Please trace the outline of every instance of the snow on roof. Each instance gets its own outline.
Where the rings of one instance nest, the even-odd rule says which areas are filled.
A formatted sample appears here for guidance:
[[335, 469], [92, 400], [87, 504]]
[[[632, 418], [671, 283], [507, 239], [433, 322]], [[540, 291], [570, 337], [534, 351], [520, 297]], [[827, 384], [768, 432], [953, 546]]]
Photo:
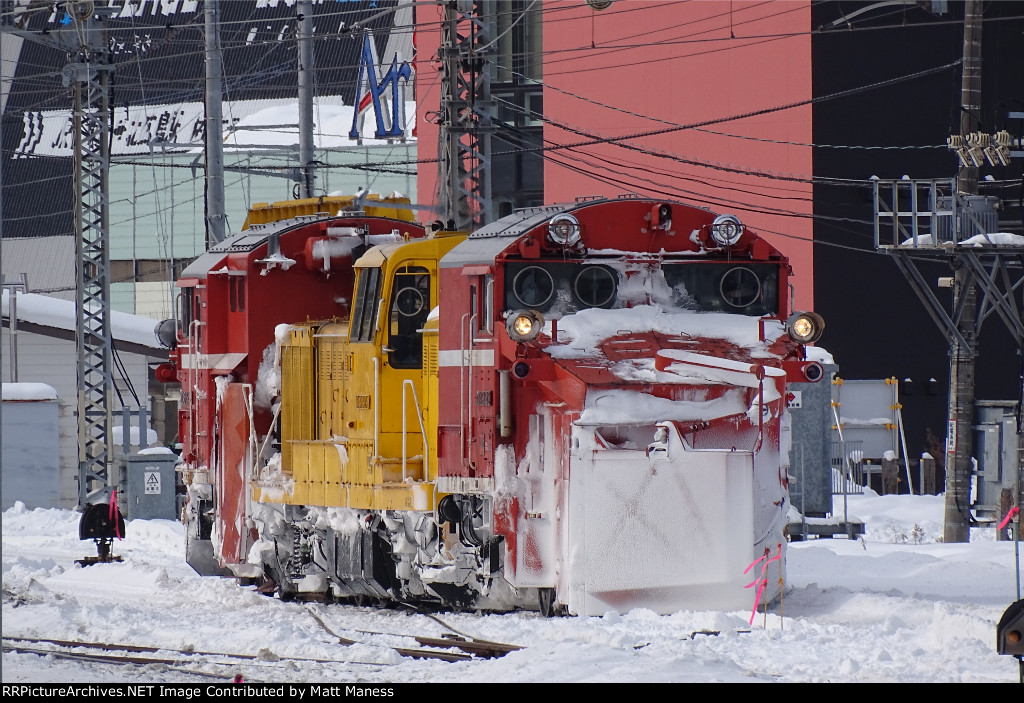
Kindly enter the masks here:
[[[224, 148], [226, 152], [238, 150], [247, 153], [252, 146], [289, 146], [298, 142], [299, 104], [294, 101], [285, 99], [260, 101], [260, 108], [250, 112], [225, 131]], [[347, 135], [353, 121], [353, 106], [343, 104], [339, 96], [324, 96], [316, 99], [317, 124], [341, 126], [345, 128], [321, 129], [314, 130], [315, 147], [319, 149], [353, 147], [356, 143]], [[383, 145], [396, 140], [380, 139], [373, 137], [373, 110], [367, 114], [361, 140], [363, 145]], [[411, 136], [415, 127], [416, 105], [414, 101], [406, 101], [404, 106], [406, 121], [406, 143], [415, 144], [415, 137]]]
[[56, 390], [52, 387], [44, 383], [25, 382], [21, 383], [2, 383], [2, 401], [36, 401], [57, 400], [58, 396]]
[[990, 233], [976, 235], [960, 242], [960, 246], [968, 246], [977, 247], [991, 245], [1016, 246], [1024, 246], [1024, 236], [1017, 235], [1009, 233]]
[[[72, 301], [62, 300], [38, 294], [26, 293], [17, 293], [16, 304], [17, 320], [64, 330], [76, 331], [76, 303]], [[133, 343], [156, 350], [164, 351], [164, 347], [159, 343], [155, 330], [158, 322], [151, 318], [111, 310], [110, 321], [112, 338], [117, 341]], [[9, 292], [5, 290], [2, 296], [2, 315], [9, 318]]]
[[816, 361], [822, 364], [836, 364], [832, 354], [824, 348], [815, 346], [805, 346], [806, 354], [806, 359], [809, 361]]
[[[982, 233], [960, 241], [959, 246], [973, 247], [996, 246], [1005, 246], [1020, 247], [1024, 246], [1024, 236], [1007, 233]], [[953, 246], [953, 241], [936, 242], [935, 236], [929, 233], [919, 235], [915, 238], [909, 238], [901, 242], [900, 246], [920, 247]]]

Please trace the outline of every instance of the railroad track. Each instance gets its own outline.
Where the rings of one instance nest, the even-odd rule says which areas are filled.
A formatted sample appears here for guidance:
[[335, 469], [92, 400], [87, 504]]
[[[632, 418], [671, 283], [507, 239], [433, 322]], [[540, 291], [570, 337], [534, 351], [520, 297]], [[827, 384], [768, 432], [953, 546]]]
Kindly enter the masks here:
[[[191, 663], [200, 664], [204, 666], [238, 666], [239, 660], [248, 659], [247, 655], [234, 655], [226, 653], [209, 653], [162, 649], [111, 643], [70, 641], [38, 638], [5, 637], [2, 646], [3, 651], [52, 657], [86, 663], [98, 664], [147, 666], [152, 665], [166, 665], [169, 669], [197, 676], [221, 680], [231, 680], [238, 674], [203, 671], [184, 667]], [[143, 653], [175, 652], [175, 656], [142, 656]], [[82, 649], [98, 650], [102, 653], [75, 651]], [[212, 657], [225, 659], [229, 661], [215, 661]]]
[[[352, 639], [341, 634], [337, 630], [372, 636], [383, 636], [407, 638], [416, 642], [420, 647], [407, 647], [387, 645], [401, 655], [416, 658], [430, 658], [453, 662], [471, 660], [475, 658], [495, 658], [520, 649], [520, 646], [475, 638], [455, 630], [434, 615], [421, 613], [442, 625], [448, 631], [445, 636], [439, 637], [411, 634], [361, 630], [329, 625], [312, 607], [307, 606], [306, 610], [326, 632], [338, 639], [339, 643], [347, 646], [368, 642]], [[451, 652], [455, 648], [459, 652]]]
[[[310, 664], [388, 666], [392, 663], [320, 658], [279, 656], [266, 649], [254, 654], [134, 645], [116, 643], [3, 636], [3, 651], [50, 656], [91, 663], [122, 665], [165, 665], [175, 670], [204, 677], [229, 680], [237, 675], [237, 668], [243, 664], [260, 664], [286, 661]], [[324, 630], [336, 638], [340, 645], [368, 644], [391, 649], [404, 657], [455, 662], [502, 656], [521, 647], [469, 637], [450, 629], [447, 636], [437, 637], [399, 633], [377, 632], [340, 628], [348, 632], [368, 636], [362, 639], [355, 639], [338, 634], [314, 610], [306, 609]], [[412, 639], [418, 646], [405, 647], [379, 643], [380, 637]], [[223, 674], [184, 667], [188, 665], [230, 667], [235, 671]]]

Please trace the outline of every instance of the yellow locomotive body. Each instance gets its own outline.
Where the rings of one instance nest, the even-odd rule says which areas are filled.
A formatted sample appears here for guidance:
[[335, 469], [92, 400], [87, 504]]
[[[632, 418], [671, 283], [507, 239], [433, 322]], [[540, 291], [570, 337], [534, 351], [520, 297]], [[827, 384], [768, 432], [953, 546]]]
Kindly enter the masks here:
[[433, 511], [436, 507], [434, 480], [437, 475], [436, 459], [437, 319], [428, 315], [438, 304], [438, 261], [465, 236], [453, 233], [440, 233], [428, 239], [376, 246], [356, 262], [356, 295], [349, 321], [311, 321], [284, 327], [277, 332], [280, 351], [280, 463], [271, 462], [251, 484], [255, 502], [347, 508], [378, 511], [395, 510]]

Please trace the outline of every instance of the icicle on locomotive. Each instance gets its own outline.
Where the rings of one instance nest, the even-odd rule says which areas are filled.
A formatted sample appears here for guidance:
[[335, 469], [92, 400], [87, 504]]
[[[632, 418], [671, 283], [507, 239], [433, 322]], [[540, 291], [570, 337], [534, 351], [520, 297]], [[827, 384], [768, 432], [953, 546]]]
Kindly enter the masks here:
[[[816, 341], [823, 323], [815, 313], [787, 313], [789, 261], [734, 218], [687, 205], [632, 197], [518, 211], [471, 234], [425, 230], [412, 222], [360, 211], [280, 221], [236, 235], [199, 259], [182, 274], [182, 330], [176, 356], [183, 391], [181, 413], [189, 562], [200, 572], [257, 580], [291, 597], [419, 601], [492, 610], [525, 609], [590, 615], [640, 606], [657, 611], [749, 608], [755, 599], [744, 571], [756, 559], [785, 550], [789, 435], [786, 384], [820, 379], [822, 366], [805, 358], [804, 344]], [[766, 598], [777, 596], [778, 579], [770, 577]]]

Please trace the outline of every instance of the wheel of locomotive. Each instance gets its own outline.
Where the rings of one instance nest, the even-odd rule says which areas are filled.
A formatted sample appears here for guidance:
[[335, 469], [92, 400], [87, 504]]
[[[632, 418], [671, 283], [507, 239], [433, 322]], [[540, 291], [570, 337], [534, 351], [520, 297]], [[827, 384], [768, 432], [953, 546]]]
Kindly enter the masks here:
[[290, 602], [296, 600], [298, 591], [293, 581], [283, 574], [279, 573], [274, 575], [277, 585], [277, 594], [280, 600], [284, 602]]
[[271, 562], [264, 562], [263, 569], [267, 583], [266, 593], [270, 595], [276, 592], [280, 600], [287, 602], [295, 600], [298, 594], [298, 590], [293, 581], [288, 577], [287, 573], [280, 563], [279, 559], [275, 557]]
[[546, 618], [553, 617], [558, 614], [556, 603], [556, 592], [554, 588], [540, 588], [538, 591], [539, 606], [541, 614]]

